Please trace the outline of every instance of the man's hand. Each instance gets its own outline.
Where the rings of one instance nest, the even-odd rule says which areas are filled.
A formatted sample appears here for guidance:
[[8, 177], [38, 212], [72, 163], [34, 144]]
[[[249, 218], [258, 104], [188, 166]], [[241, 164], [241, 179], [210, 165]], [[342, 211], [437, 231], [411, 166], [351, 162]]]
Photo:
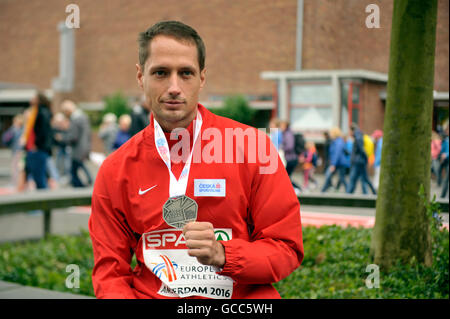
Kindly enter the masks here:
[[225, 263], [225, 253], [223, 245], [215, 239], [214, 229], [212, 224], [208, 222], [191, 222], [184, 226], [183, 230], [183, 234], [185, 238], [189, 256], [196, 257], [200, 264], [222, 267]]

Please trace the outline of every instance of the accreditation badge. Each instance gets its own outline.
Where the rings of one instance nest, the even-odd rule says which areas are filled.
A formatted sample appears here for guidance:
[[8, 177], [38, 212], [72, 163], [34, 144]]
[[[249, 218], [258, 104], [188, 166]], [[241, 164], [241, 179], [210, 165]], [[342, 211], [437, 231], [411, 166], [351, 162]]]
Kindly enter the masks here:
[[[217, 274], [220, 271], [218, 267], [200, 264], [196, 258], [188, 255], [184, 237], [181, 229], [175, 229], [158, 230], [143, 234], [143, 256], [146, 267], [152, 271], [154, 275], [160, 279], [162, 283], [158, 293], [163, 296], [183, 298], [193, 296], [198, 296], [216, 299], [230, 299], [233, 292], [233, 281], [230, 277]], [[228, 228], [215, 229], [216, 239], [225, 241], [232, 239], [232, 230]]]

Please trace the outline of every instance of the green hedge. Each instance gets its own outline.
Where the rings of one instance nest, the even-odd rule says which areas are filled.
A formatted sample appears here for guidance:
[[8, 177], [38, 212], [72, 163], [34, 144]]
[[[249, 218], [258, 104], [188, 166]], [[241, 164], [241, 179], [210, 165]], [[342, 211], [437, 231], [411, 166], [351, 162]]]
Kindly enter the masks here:
[[[1, 280], [14, 282], [25, 285], [66, 292], [77, 293], [87, 295], [94, 295], [91, 278], [93, 263], [92, 247], [90, 238], [87, 231], [82, 231], [81, 236], [68, 236], [52, 235], [38, 241], [30, 241], [18, 243], [7, 243], [0, 245], [0, 278]], [[79, 266], [80, 270], [80, 289], [70, 289], [65, 286], [66, 278], [70, 273], [65, 272], [68, 264], [75, 264]]]
[[[366, 273], [366, 266], [372, 263], [369, 254], [371, 230], [359, 228], [343, 228], [336, 226], [324, 226], [320, 228], [308, 227], [303, 228], [305, 258], [301, 266], [289, 276], [274, 285], [283, 298], [449, 298], [449, 235], [447, 229], [438, 233], [433, 251], [433, 267], [427, 268], [412, 261], [409, 265], [397, 265], [388, 272], [380, 272], [380, 287], [368, 289], [365, 282], [370, 273]], [[80, 236], [54, 236], [38, 241], [0, 244], [0, 279], [27, 285], [80, 294], [93, 295], [91, 276], [93, 264], [91, 241], [87, 232], [83, 231]], [[66, 277], [70, 274], [65, 271], [68, 264], [77, 264], [80, 268], [80, 288], [69, 289], [65, 287]]]
[[371, 230], [367, 229], [350, 227], [345, 229], [337, 226], [326, 226], [318, 228], [305, 228], [303, 234], [305, 257], [300, 267], [289, 276], [275, 285], [283, 298], [306, 298], [310, 299], [321, 298], [422, 298], [449, 298], [449, 234], [447, 230], [439, 232], [435, 249], [432, 267], [427, 268], [413, 261], [408, 265], [397, 265], [387, 272], [380, 271], [379, 280], [379, 288], [373, 288], [369, 289], [366, 285], [366, 280], [372, 272], [366, 272], [366, 267], [372, 263], [370, 256], [370, 244]]

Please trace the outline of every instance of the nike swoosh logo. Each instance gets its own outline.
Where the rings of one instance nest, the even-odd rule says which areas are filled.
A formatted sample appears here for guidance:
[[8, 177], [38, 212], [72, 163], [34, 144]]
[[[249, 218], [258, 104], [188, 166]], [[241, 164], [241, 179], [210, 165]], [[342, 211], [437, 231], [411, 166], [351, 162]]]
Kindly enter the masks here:
[[146, 193], [158, 185], [155, 185], [145, 190], [141, 190], [141, 188], [139, 188], [139, 195], [142, 195]]

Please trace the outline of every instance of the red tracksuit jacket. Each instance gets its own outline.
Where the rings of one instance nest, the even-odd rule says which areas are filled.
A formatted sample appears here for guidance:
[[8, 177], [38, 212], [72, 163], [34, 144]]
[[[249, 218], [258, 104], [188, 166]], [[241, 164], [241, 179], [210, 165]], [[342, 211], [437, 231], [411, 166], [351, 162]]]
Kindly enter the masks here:
[[[272, 174], [261, 174], [260, 168], [265, 165], [257, 158], [256, 163], [249, 163], [248, 139], [245, 145], [238, 148], [244, 152], [245, 163], [196, 163], [192, 163], [185, 195], [198, 202], [198, 221], [208, 221], [217, 229], [232, 229], [232, 240], [222, 241], [225, 250], [226, 264], [217, 274], [233, 278], [232, 298], [280, 298], [279, 294], [271, 284], [284, 278], [299, 266], [303, 258], [303, 248], [300, 215], [300, 206], [288, 176], [277, 154], [278, 169]], [[163, 283], [144, 263], [142, 234], [169, 228], [162, 217], [162, 207], [169, 196], [169, 171], [155, 148], [153, 119], [152, 115], [150, 124], [107, 158], [101, 166], [96, 179], [92, 199], [92, 211], [89, 221], [89, 229], [92, 240], [95, 264], [92, 275], [94, 290], [97, 298], [168, 298], [157, 293]], [[201, 105], [199, 106], [203, 121], [201, 132], [208, 128], [217, 128], [224, 136], [226, 128], [256, 129], [213, 114]], [[224, 197], [195, 196], [194, 179], [225, 180], [226, 190]], [[137, 266], [132, 271], [130, 264], [133, 254], [136, 254]], [[204, 151], [208, 141], [203, 140], [197, 147]], [[267, 145], [273, 148], [269, 138], [264, 134]], [[233, 152], [236, 158], [236, 147]]]

